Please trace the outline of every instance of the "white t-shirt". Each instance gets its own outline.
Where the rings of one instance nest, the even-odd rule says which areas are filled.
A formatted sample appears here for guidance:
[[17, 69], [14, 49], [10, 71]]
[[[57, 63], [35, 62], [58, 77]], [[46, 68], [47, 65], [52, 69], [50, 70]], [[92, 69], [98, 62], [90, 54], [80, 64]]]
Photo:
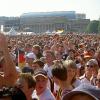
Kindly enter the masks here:
[[38, 98], [37, 94], [35, 89], [34, 92], [32, 94], [32, 99], [36, 99], [39, 100], [39, 96]]
[[78, 79], [76, 79], [74, 83], [73, 82], [73, 86], [76, 88], [77, 87], [81, 84], [81, 81]]
[[85, 77], [85, 73], [84, 75], [80, 77], [81, 83], [84, 84], [82, 83], [90, 84], [91, 85], [90, 81]]
[[43, 69], [47, 72], [48, 77], [51, 78], [52, 76], [52, 71], [51, 73], [52, 69], [52, 66], [47, 66], [49, 65], [45, 64]]
[[[38, 95], [39, 100], [55, 100], [55, 98], [51, 91], [49, 90], [51, 89], [46, 88], [46, 89], [42, 94]], [[34, 92], [33, 91], [32, 98], [34, 96]]]

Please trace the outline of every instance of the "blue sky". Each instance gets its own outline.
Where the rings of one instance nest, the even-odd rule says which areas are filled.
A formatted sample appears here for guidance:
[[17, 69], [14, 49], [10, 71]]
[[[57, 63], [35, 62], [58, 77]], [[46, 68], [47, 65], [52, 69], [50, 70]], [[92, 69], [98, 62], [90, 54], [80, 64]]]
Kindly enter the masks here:
[[100, 0], [0, 0], [0, 16], [19, 16], [23, 13], [32, 12], [39, 12], [54, 11], [76, 11], [76, 13], [85, 13], [87, 18], [90, 18], [91, 20], [98, 19], [100, 16]]

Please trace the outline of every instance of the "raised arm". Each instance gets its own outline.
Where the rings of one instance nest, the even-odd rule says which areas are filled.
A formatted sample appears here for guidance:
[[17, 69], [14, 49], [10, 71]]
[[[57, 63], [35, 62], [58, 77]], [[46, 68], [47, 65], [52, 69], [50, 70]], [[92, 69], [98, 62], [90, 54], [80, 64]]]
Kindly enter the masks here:
[[4, 73], [4, 80], [3, 84], [7, 86], [13, 86], [15, 82], [18, 77], [18, 74], [16, 70], [15, 65], [12, 59], [11, 58], [11, 57], [8, 50], [8, 44], [5, 36], [1, 33], [0, 34], [0, 49], [3, 53], [4, 59], [3, 69]]

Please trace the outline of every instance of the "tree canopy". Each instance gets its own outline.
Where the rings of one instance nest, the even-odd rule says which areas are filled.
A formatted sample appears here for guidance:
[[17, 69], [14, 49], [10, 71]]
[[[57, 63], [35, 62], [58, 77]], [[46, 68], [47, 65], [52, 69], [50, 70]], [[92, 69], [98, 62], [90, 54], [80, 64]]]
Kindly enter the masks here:
[[98, 28], [99, 30], [98, 25], [100, 28], [99, 24], [99, 21], [95, 20], [94, 20], [90, 22], [87, 27], [86, 32], [91, 33], [98, 33]]
[[98, 27], [98, 31], [100, 34], [100, 19], [99, 22]]

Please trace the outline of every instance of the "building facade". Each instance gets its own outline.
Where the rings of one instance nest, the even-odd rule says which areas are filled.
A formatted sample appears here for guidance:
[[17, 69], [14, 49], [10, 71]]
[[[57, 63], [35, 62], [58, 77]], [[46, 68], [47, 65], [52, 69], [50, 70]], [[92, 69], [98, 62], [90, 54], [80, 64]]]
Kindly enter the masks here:
[[16, 31], [31, 32], [40, 33], [44, 33], [48, 31], [51, 32], [59, 30], [64, 30], [64, 32], [71, 32], [69, 31], [78, 32], [84, 32], [86, 28], [90, 21], [89, 19], [86, 19], [86, 15], [84, 14], [78, 14], [74, 11], [56, 11], [52, 12], [41, 12], [29, 13], [25, 13], [23, 14], [19, 17], [12, 17], [6, 18], [6, 20], [2, 22], [3, 21], [1, 21], [4, 25], [4, 27], [5, 31], [9, 31], [13, 26]]
[[72, 31], [77, 32], [84, 32], [86, 28], [90, 21], [89, 19], [86, 19], [86, 15], [84, 14], [76, 14], [75, 11], [61, 11], [63, 12], [59, 11], [61, 12], [57, 11], [59, 12], [53, 12], [37, 13], [26, 13], [22, 15], [21, 14], [20, 21], [21, 30], [26, 31], [31, 31], [37, 33], [43, 33], [47, 31], [51, 32], [59, 30], [64, 30], [64, 32], [68, 32]]

